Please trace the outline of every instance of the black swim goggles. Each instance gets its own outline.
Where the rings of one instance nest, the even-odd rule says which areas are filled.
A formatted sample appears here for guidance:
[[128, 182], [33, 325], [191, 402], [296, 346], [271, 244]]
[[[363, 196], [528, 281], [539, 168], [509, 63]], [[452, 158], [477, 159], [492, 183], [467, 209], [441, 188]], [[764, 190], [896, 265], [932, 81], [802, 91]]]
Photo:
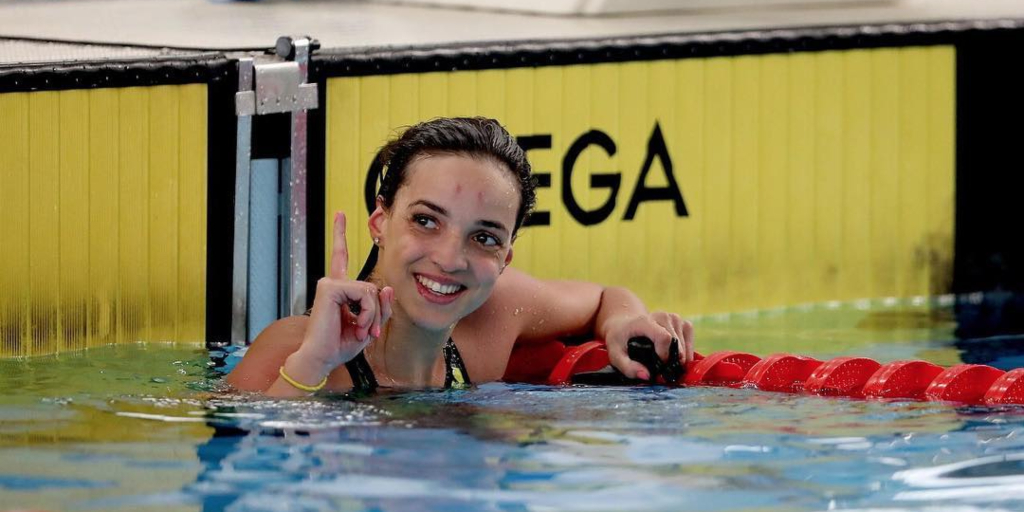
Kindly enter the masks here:
[[[679, 360], [680, 351], [678, 338], [673, 337], [669, 346], [669, 351], [667, 361], [662, 361], [657, 355], [653, 341], [646, 337], [633, 337], [627, 343], [627, 353], [629, 357], [645, 366], [649, 375], [649, 383], [654, 384], [658, 383], [670, 386], [678, 385], [680, 380], [685, 374], [685, 367]], [[661, 381], [657, 380], [660, 376]]]
[[572, 384], [593, 385], [613, 385], [617, 386], [641, 383], [648, 384], [662, 384], [668, 386], [677, 386], [685, 373], [685, 366], [679, 362], [680, 347], [678, 338], [673, 338], [669, 347], [668, 360], [663, 362], [657, 355], [653, 341], [646, 337], [632, 337], [627, 343], [627, 353], [629, 358], [640, 363], [647, 369], [649, 376], [648, 380], [629, 379], [611, 365], [595, 371], [576, 373], [571, 376]]

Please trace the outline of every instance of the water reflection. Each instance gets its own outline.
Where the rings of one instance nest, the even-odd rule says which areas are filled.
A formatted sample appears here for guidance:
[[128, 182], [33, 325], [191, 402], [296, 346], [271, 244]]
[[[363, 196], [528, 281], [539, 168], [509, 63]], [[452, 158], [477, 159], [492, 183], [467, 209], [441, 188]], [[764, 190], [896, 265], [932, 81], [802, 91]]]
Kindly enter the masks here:
[[[835, 399], [720, 388], [569, 388], [492, 384], [465, 391], [400, 393], [361, 397], [337, 396], [287, 402], [220, 392], [220, 371], [212, 371], [204, 350], [139, 345], [90, 350], [87, 355], [0, 363], [0, 466], [0, 504], [43, 509], [139, 510], [144, 507], [213, 511], [310, 510], [716, 510], [761, 509], [790, 510], [858, 509], [909, 510], [1024, 508], [1021, 477], [1024, 407], [952, 407], [944, 404]], [[825, 352], [865, 355], [881, 360], [939, 354], [941, 363], [1009, 361], [1018, 356], [1006, 338], [955, 339], [951, 313], [875, 311], [837, 308], [815, 321], [803, 322], [814, 311], [748, 317], [702, 331], [702, 336], [762, 355], [767, 351], [741, 345], [751, 339], [773, 340], [794, 334], [795, 343]], [[939, 468], [941, 485], [925, 485], [919, 470]]]
[[[313, 425], [307, 409], [279, 410], [272, 428], [267, 428], [267, 418], [247, 418], [227, 428], [214, 424], [217, 433], [198, 450], [205, 467], [193, 491], [205, 494], [203, 510], [270, 510], [264, 499], [273, 494], [278, 500], [328, 507], [357, 504], [356, 509], [408, 510], [504, 510], [542, 507], [563, 510], [673, 510], [696, 493], [711, 493], [739, 474], [734, 471], [700, 475], [683, 467], [722, 459], [722, 450], [706, 443], [689, 442], [662, 435], [635, 436], [588, 428], [606, 422], [617, 413], [596, 407], [584, 407], [566, 416], [549, 412], [537, 395], [550, 394], [564, 408], [565, 390], [522, 389], [539, 406], [540, 414], [524, 413], [525, 402], [508, 386], [488, 386], [471, 392], [418, 393], [378, 397], [365, 401], [336, 400], [329, 403], [340, 411], [331, 416], [359, 416], [373, 424]], [[743, 491], [733, 498], [757, 507], [773, 500], [762, 492]], [[286, 426], [296, 415], [305, 417], [302, 421]]]
[[999, 501], [1017, 501], [1024, 500], [1024, 451], [996, 456], [979, 458], [931, 467], [906, 470], [894, 474], [893, 479], [901, 482], [914, 490], [899, 491], [894, 498], [899, 501], [950, 501], [989, 503], [997, 496]]
[[197, 450], [204, 467], [195, 484], [183, 490], [203, 503], [203, 510], [270, 510], [283, 503], [300, 504], [301, 511], [340, 508], [379, 510], [514, 510], [544, 508], [559, 510], [720, 510], [763, 507], [814, 510], [837, 504], [891, 503], [898, 491], [882, 492], [896, 471], [929, 464], [943, 448], [951, 459], [975, 453], [982, 442], [1017, 444], [1016, 438], [995, 440], [979, 421], [941, 404], [878, 402], [802, 397], [745, 390], [636, 388], [565, 389], [494, 384], [467, 391], [401, 393], [354, 400], [345, 397], [297, 402], [254, 401], [218, 402], [210, 413], [215, 434]]

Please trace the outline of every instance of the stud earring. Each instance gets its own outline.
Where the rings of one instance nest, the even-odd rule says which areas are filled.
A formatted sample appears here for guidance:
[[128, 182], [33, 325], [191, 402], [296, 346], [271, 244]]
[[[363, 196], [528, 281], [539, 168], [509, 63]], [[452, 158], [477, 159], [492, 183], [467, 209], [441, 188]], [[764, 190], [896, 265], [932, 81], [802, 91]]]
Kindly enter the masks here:
[[376, 237], [373, 239], [374, 245], [380, 245], [380, 241], [379, 237]]

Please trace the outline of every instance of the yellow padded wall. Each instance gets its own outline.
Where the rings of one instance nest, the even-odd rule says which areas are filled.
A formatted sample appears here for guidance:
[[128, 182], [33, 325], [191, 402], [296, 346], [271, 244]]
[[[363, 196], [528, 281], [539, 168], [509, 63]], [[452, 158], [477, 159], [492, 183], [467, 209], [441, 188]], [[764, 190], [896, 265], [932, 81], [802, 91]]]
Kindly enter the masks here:
[[[536, 172], [550, 174], [550, 186], [538, 190], [538, 210], [550, 213], [550, 224], [525, 228], [517, 242], [514, 265], [541, 277], [586, 279], [635, 289], [652, 307], [695, 315], [864, 298], [929, 296], [949, 292], [952, 272], [954, 203], [955, 51], [950, 46], [838, 51], [329, 79], [327, 95], [327, 182], [325, 219], [338, 209], [350, 214], [349, 244], [353, 255], [365, 255], [370, 247], [363, 196], [364, 180], [375, 152], [402, 127], [437, 116], [483, 115], [499, 118], [515, 136], [550, 135], [552, 146], [527, 153]], [[590, 130], [598, 130], [614, 141], [614, 155], [593, 144], [579, 154], [569, 183], [563, 183], [563, 165], [570, 147]], [[642, 201], [631, 210], [630, 200], [638, 187], [667, 190], [670, 177], [676, 183], [687, 212], [679, 216], [675, 200]], [[592, 211], [614, 199], [610, 216], [586, 226], [573, 217], [562, 197], [567, 188], [582, 210]], [[590, 184], [595, 175], [618, 175], [618, 191]], [[637, 183], [646, 165], [646, 181]]]
[[31, 304], [26, 298], [30, 289], [29, 268], [29, 226], [27, 222], [29, 205], [29, 133], [27, 129], [29, 116], [29, 98], [27, 94], [0, 94], [0, 180], [0, 248], [0, 323], [0, 350], [8, 354], [27, 353], [30, 348], [30, 343], [21, 344], [30, 338], [28, 321]]
[[0, 357], [48, 354], [107, 343], [138, 341], [203, 341], [205, 332], [207, 95], [205, 85], [150, 87], [0, 94], [0, 219], [0, 353]]

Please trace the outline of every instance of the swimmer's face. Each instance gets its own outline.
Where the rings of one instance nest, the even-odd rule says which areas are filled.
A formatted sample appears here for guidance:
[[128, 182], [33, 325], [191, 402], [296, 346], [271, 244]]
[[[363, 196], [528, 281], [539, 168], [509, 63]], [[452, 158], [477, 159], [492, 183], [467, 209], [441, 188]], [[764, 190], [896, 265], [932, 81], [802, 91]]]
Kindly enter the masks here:
[[380, 203], [369, 220], [372, 235], [380, 239], [381, 250], [375, 274], [387, 285], [394, 287], [396, 296], [395, 314], [406, 316], [418, 326], [433, 330], [447, 329], [478, 308], [487, 300], [502, 270], [511, 260], [512, 235], [520, 200], [518, 184], [510, 170], [491, 159], [455, 154], [418, 156], [408, 164], [403, 183], [397, 191], [391, 208], [385, 212]]

